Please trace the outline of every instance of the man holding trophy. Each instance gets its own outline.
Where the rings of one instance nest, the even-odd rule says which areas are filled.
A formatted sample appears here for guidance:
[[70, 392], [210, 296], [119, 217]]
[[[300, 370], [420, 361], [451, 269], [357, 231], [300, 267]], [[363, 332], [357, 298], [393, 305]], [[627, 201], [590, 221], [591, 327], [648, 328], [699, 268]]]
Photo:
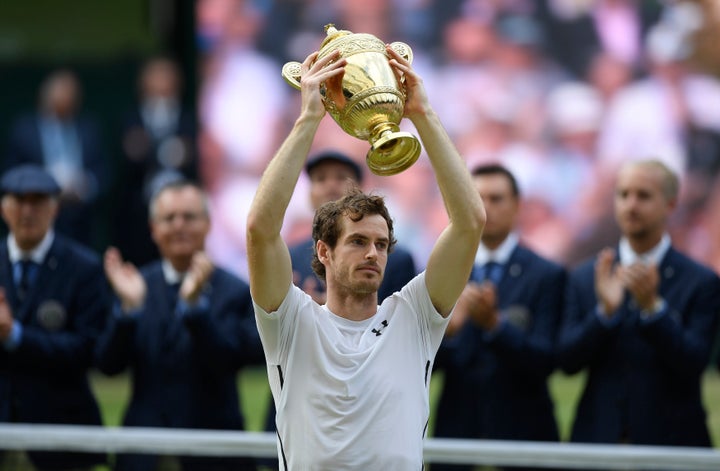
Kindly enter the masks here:
[[[318, 208], [313, 223], [314, 252], [313, 269], [327, 284], [327, 302], [322, 307], [293, 283], [289, 251], [280, 234], [283, 217], [331, 97], [343, 96], [350, 103], [356, 96], [349, 81], [358, 76], [348, 52], [341, 44], [337, 49], [312, 53], [300, 66], [298, 82], [302, 93], [300, 116], [264, 173], [249, 212], [247, 244], [251, 292], [266, 359], [270, 384], [277, 411], [278, 455], [281, 469], [322, 469], [345, 470], [370, 469], [417, 470], [422, 468], [423, 443], [429, 415], [428, 391], [433, 361], [453, 308], [468, 279], [486, 219], [484, 207], [464, 163], [431, 106], [422, 81], [410, 65], [410, 60], [391, 46], [385, 46], [383, 66], [391, 67], [403, 106], [401, 115], [413, 121], [432, 165], [450, 221], [433, 248], [425, 270], [379, 305], [377, 291], [383, 277], [388, 255], [394, 245], [393, 224], [382, 198], [352, 189], [342, 198]], [[394, 145], [386, 139], [371, 150], [381, 153]]]

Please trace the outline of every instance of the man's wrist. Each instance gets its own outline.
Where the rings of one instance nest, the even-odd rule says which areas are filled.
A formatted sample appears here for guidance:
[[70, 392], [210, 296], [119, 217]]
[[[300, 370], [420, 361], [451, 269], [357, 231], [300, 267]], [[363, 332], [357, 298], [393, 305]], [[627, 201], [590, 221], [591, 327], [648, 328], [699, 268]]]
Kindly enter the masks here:
[[660, 296], [656, 296], [653, 301], [650, 305], [645, 307], [641, 307], [640, 313], [642, 318], [648, 318], [653, 317], [663, 312], [666, 307], [666, 303], [664, 299]]
[[10, 329], [9, 334], [2, 342], [4, 348], [8, 351], [12, 351], [16, 349], [19, 345], [22, 338], [22, 333], [23, 329], [21, 324], [15, 321], [14, 321]]
[[139, 310], [140, 306], [140, 305], [133, 303], [121, 303], [121, 309], [123, 313], [128, 313], [133, 312]]

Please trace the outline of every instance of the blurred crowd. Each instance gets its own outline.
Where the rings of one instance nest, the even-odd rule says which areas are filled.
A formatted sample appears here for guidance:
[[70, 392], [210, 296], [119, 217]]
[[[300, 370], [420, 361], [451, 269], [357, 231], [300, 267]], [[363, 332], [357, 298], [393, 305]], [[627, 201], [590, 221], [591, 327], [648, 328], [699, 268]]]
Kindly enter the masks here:
[[[209, 251], [236, 273], [245, 274], [244, 224], [247, 205], [262, 172], [292, 122], [300, 94], [281, 80], [280, 69], [287, 60], [301, 61], [320, 46], [327, 22], [356, 33], [371, 33], [386, 42], [405, 41], [413, 50], [414, 64], [424, 78], [433, 103], [469, 167], [492, 162], [502, 163], [517, 174], [526, 202], [522, 217], [522, 231], [529, 246], [557, 261], [572, 266], [618, 236], [611, 222], [610, 176], [624, 160], [655, 157], [682, 173], [683, 198], [673, 226], [673, 241], [696, 257], [720, 269], [718, 226], [707, 217], [720, 202], [720, 195], [713, 189], [720, 161], [720, 87], [714, 58], [705, 47], [717, 30], [720, 15], [714, 2], [691, 1], [569, 0], [499, 0], [493, 1], [373, 0], [285, 2], [257, 2], [246, 0], [207, 0], [198, 2], [197, 28], [201, 59], [199, 162], [203, 181], [211, 193], [217, 224], [210, 237]], [[429, 248], [446, 222], [439, 195], [431, 189], [428, 159], [421, 158], [413, 167], [394, 177], [371, 177], [365, 186], [387, 196], [396, 216], [399, 239], [409, 247], [422, 268]], [[362, 165], [370, 144], [348, 135], [328, 116], [314, 143], [315, 151], [334, 149], [352, 156]], [[307, 235], [312, 211], [301, 184], [288, 212], [284, 233], [290, 243]], [[400, 127], [412, 132], [412, 126], [404, 121]]]
[[[682, 200], [671, 229], [674, 242], [693, 256], [720, 270], [720, 225], [709, 216], [720, 203], [720, 193], [714, 185], [720, 165], [720, 59], [712, 46], [720, 39], [720, 8], [716, 2], [699, 0], [634, 1], [630, 0], [389, 0], [311, 1], [199, 0], [196, 7], [196, 36], [198, 55], [197, 111], [182, 102], [183, 78], [178, 64], [168, 57], [149, 58], [138, 73], [137, 99], [122, 117], [85, 115], [82, 100], [83, 84], [71, 69], [54, 70], [39, 87], [37, 110], [17, 117], [7, 134], [4, 169], [23, 162], [44, 163], [62, 184], [64, 207], [57, 228], [98, 248], [98, 227], [109, 227], [109, 240], [139, 266], [157, 256], [147, 228], [147, 201], [154, 187], [179, 175], [199, 180], [210, 195], [215, 223], [208, 240], [208, 251], [225, 269], [246, 277], [245, 217], [259, 178], [292, 123], [300, 94], [282, 80], [280, 71], [285, 61], [301, 61], [322, 44], [328, 22], [351, 32], [374, 34], [385, 42], [402, 41], [412, 47], [415, 68], [422, 74], [435, 107], [469, 168], [493, 162], [507, 166], [518, 177], [525, 202], [520, 224], [525, 241], [540, 253], [566, 265], [574, 265], [617, 237], [611, 218], [611, 180], [620, 162], [656, 157], [681, 174]], [[397, 234], [423, 268], [431, 245], [446, 222], [440, 198], [432, 188], [428, 160], [422, 157], [413, 167], [394, 177], [369, 176], [364, 186], [386, 196], [396, 217]], [[314, 142], [313, 151], [339, 151], [351, 156], [362, 166], [370, 143], [346, 134], [328, 114]], [[307, 237], [312, 214], [305, 178], [292, 200], [283, 229], [290, 245]], [[106, 120], [118, 128], [101, 135]], [[412, 125], [404, 120], [400, 127], [413, 133]]]

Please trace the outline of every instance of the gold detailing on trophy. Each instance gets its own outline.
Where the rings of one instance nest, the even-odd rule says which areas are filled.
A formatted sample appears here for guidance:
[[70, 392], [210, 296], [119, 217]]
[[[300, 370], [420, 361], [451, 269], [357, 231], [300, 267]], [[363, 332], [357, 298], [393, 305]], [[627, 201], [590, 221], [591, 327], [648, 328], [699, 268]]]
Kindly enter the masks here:
[[[389, 64], [384, 42], [370, 34], [356, 34], [349, 31], [336, 29], [332, 23], [325, 26], [327, 36], [321, 44], [318, 59], [338, 50], [347, 61], [340, 90], [328, 90], [325, 85], [321, 86], [325, 108], [340, 127], [347, 133], [360, 139], [369, 141], [371, 146], [366, 157], [367, 165], [373, 173], [384, 176], [397, 174], [414, 164], [421, 151], [420, 141], [409, 132], [400, 131], [399, 124], [402, 119], [406, 95], [403, 81], [399, 82]], [[287, 62], [282, 69], [282, 75], [291, 86], [300, 90], [301, 66], [300, 62]], [[413, 59], [412, 50], [406, 43], [394, 42], [389, 46], [411, 63]]]

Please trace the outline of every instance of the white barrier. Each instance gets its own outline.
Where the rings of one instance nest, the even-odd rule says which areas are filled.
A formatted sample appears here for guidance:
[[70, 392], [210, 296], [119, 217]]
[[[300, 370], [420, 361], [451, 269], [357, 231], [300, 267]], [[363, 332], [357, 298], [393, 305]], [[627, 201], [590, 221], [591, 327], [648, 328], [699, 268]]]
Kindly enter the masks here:
[[[481, 440], [427, 439], [425, 443], [425, 462], [509, 466], [513, 465], [541, 467], [593, 469], [641, 469], [697, 471], [720, 471], [720, 451], [713, 449], [676, 447], [609, 445]], [[115, 453], [132, 452], [185, 455], [272, 457], [276, 456], [276, 435], [271, 433], [145, 428], [118, 428], [17, 424], [0, 424], [0, 448], [19, 450], [60, 450]]]

